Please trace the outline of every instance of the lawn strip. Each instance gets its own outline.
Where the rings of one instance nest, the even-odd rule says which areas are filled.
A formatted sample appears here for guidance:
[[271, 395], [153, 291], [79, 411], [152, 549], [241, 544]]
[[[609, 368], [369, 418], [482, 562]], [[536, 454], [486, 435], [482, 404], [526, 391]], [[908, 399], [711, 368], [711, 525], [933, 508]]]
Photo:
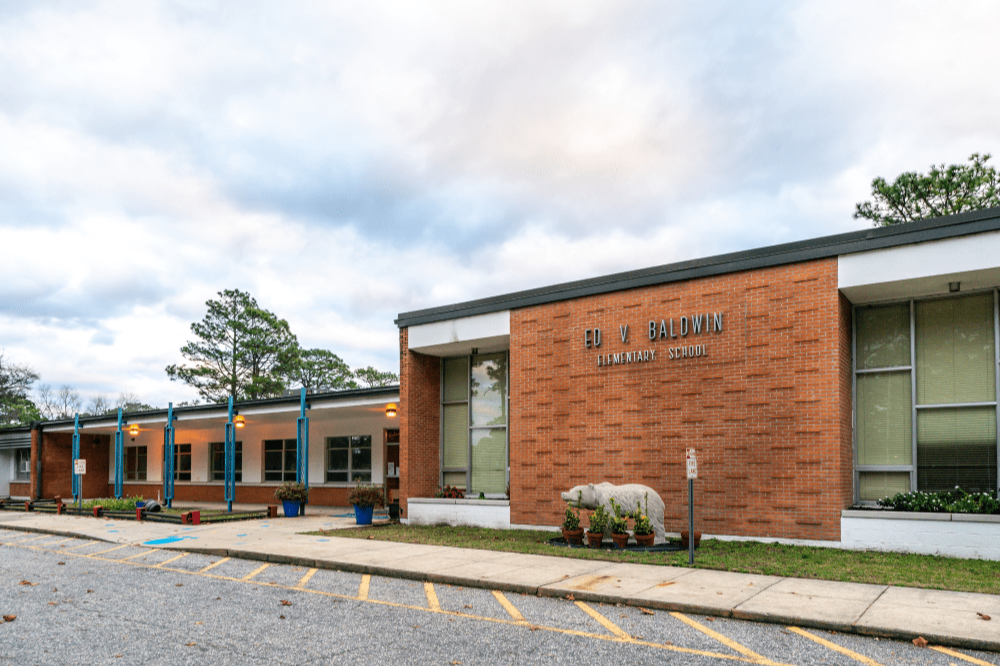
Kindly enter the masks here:
[[[694, 567], [699, 568], [754, 574], [992, 594], [1000, 594], [1000, 563], [992, 561], [873, 551], [856, 551], [833, 548], [797, 546], [749, 541], [703, 540], [697, 550]], [[308, 533], [314, 535], [380, 540], [415, 544], [436, 545], [615, 562], [688, 567], [687, 551], [650, 553], [565, 548], [547, 544], [559, 534], [552, 532], [524, 530], [500, 530], [470, 527], [428, 526], [409, 526], [390, 524]]]

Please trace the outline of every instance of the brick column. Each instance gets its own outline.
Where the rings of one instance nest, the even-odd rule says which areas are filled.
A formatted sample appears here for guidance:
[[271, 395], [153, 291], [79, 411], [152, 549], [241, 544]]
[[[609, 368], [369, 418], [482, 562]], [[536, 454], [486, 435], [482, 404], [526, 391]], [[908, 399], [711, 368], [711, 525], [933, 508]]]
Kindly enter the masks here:
[[439, 358], [413, 352], [408, 349], [408, 328], [401, 328], [400, 334], [400, 510], [403, 517], [407, 516], [406, 504], [408, 497], [432, 497], [439, 489], [440, 436], [440, 362]]

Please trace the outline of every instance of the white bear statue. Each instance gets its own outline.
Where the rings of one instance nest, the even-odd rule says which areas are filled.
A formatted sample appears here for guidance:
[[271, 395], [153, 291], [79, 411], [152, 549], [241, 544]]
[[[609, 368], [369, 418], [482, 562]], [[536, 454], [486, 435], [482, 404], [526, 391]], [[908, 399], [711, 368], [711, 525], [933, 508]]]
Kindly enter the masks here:
[[648, 497], [648, 518], [652, 524], [655, 536], [654, 543], [662, 543], [666, 541], [663, 523], [664, 511], [664, 504], [660, 496], [650, 487], [638, 484], [614, 485], [607, 482], [597, 484], [579, 485], [561, 494], [562, 500], [586, 509], [594, 509], [602, 505], [608, 514], [614, 516], [610, 501], [612, 497], [627, 513], [636, 510], [637, 503], [645, 512]]

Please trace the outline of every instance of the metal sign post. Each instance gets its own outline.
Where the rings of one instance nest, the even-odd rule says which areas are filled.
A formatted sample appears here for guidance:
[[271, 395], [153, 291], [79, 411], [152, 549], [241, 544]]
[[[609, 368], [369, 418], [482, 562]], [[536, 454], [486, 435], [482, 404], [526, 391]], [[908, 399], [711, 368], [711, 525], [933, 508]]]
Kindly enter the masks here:
[[693, 482], [697, 477], [697, 461], [694, 448], [686, 448], [686, 467], [688, 483], [688, 496], [689, 512], [688, 531], [689, 553], [689, 564], [694, 564], [694, 546], [695, 542], [694, 523], [693, 496]]

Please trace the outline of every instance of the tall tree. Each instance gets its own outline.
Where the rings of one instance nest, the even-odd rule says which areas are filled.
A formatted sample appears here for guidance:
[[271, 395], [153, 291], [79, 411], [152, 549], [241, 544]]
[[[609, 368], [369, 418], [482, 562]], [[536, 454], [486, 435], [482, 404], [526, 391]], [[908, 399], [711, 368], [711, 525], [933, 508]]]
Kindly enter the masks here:
[[82, 401], [80, 395], [71, 386], [66, 384], [62, 385], [58, 391], [54, 391], [47, 383], [38, 386], [38, 408], [42, 416], [46, 419], [51, 420], [72, 418], [76, 414], [82, 412]]
[[357, 388], [357, 384], [354, 379], [354, 375], [348, 366], [339, 356], [328, 350], [316, 349], [305, 349], [297, 348], [289, 367], [288, 378], [290, 383], [305, 388], [309, 391], [327, 391]]
[[39, 375], [28, 365], [9, 362], [4, 359], [4, 354], [0, 350], [0, 426], [15, 426], [24, 425], [41, 418], [38, 408], [29, 396], [33, 383], [39, 379]]
[[156, 407], [142, 402], [135, 393], [128, 391], [121, 391], [110, 412], [116, 412], [119, 407], [125, 412], [138, 412], [156, 410]]
[[379, 371], [372, 366], [355, 370], [355, 378], [366, 387], [382, 387], [396, 384], [399, 380], [398, 375], [390, 372], [383, 372]]
[[293, 362], [297, 341], [286, 321], [259, 306], [250, 294], [237, 290], [225, 290], [218, 293], [220, 299], [207, 301], [208, 312], [201, 322], [192, 323], [191, 330], [197, 338], [181, 348], [181, 353], [190, 365], [170, 365], [165, 369], [170, 380], [179, 380], [197, 389], [201, 397], [212, 402], [223, 402], [229, 395], [238, 400], [257, 399], [280, 394], [284, 389], [289, 364]]
[[853, 218], [871, 220], [874, 226], [885, 226], [927, 218], [956, 214], [968, 211], [1000, 206], [1000, 178], [994, 168], [987, 163], [991, 155], [974, 153], [970, 156], [968, 165], [932, 166], [928, 175], [911, 172], [902, 173], [891, 185], [879, 176], [872, 181], [872, 201], [857, 203]]

